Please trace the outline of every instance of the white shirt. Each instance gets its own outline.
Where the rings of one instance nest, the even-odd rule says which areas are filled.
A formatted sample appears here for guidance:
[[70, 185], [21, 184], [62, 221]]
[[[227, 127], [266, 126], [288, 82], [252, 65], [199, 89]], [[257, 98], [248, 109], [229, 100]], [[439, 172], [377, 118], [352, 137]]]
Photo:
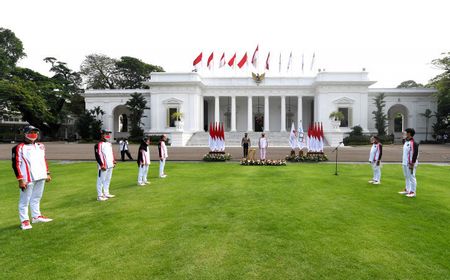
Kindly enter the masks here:
[[150, 163], [150, 156], [149, 147], [147, 146], [146, 150], [141, 149], [140, 152], [141, 150], [142, 156], [142, 163], [145, 165], [149, 165]]
[[379, 144], [374, 143], [371, 148], [369, 158], [369, 162], [378, 161], [379, 159], [379, 155], [380, 153], [379, 148]]
[[13, 155], [13, 161], [15, 165], [13, 167], [16, 172], [18, 180], [22, 179], [26, 182], [31, 182], [41, 180], [47, 178], [48, 171], [48, 167], [45, 156], [45, 147], [42, 143], [37, 143], [31, 144], [21, 143], [14, 148]]
[[261, 137], [259, 141], [259, 144], [260, 148], [267, 148], [268, 145], [267, 140], [265, 137]]
[[168, 158], [168, 153], [167, 148], [164, 141], [161, 141], [160, 144], [160, 149], [159, 154], [160, 152], [160, 157], [162, 157], [164, 159]]
[[114, 164], [115, 160], [112, 148], [112, 144], [108, 142], [106, 142], [100, 141], [96, 146], [95, 152], [97, 153], [96, 156], [97, 161], [99, 169], [104, 168], [108, 169], [114, 167]]
[[[407, 165], [412, 162], [413, 155], [414, 151], [414, 141], [412, 138], [410, 141], [406, 140], [403, 146], [402, 165]], [[416, 159], [415, 165], [419, 164], [418, 163], [418, 160]], [[418, 159], [418, 156], [417, 157]]]

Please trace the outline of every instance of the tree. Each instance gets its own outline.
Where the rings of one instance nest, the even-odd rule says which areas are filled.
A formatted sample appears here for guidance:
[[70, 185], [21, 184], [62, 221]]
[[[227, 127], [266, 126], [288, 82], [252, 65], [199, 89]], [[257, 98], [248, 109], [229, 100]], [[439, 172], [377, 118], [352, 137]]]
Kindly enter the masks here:
[[82, 139], [87, 140], [100, 140], [100, 131], [102, 127], [103, 123], [100, 117], [104, 115], [104, 111], [98, 106], [90, 110], [86, 110], [84, 113], [79, 116], [75, 124], [76, 130], [78, 134]]
[[382, 93], [378, 95], [373, 99], [376, 106], [377, 110], [372, 112], [373, 116], [374, 115], [373, 119], [375, 120], [375, 126], [377, 130], [379, 136], [383, 136], [386, 135], [386, 125], [387, 117], [385, 113], [384, 112], [384, 107], [386, 106], [386, 102], [384, 101], [384, 97], [385, 97], [384, 93]]
[[132, 93], [130, 99], [126, 103], [127, 108], [130, 110], [130, 126], [131, 124], [130, 136], [133, 140], [137, 140], [138, 138], [143, 136], [143, 131], [141, 127], [142, 123], [142, 118], [145, 110], [150, 108], [146, 106], [147, 102], [144, 96], [140, 93]]
[[142, 83], [149, 80], [151, 72], [164, 72], [164, 69], [162, 67], [149, 64], [145, 63], [140, 60], [136, 58], [127, 56], [123, 56], [116, 63], [117, 70], [120, 76], [119, 77], [118, 86], [125, 89], [148, 88], [147, 86]]
[[418, 83], [417, 83], [413, 80], [408, 80], [406, 81], [405, 81], [401, 83], [396, 87], [399, 88], [412, 88], [425, 87], [422, 84]]
[[433, 126], [434, 132], [436, 135], [442, 133], [442, 131], [449, 127], [450, 119], [450, 52], [442, 53], [442, 57], [432, 61], [433, 66], [438, 69], [442, 70], [443, 72], [430, 80], [429, 85], [436, 88], [438, 92], [436, 95], [437, 99], [437, 111], [435, 115], [436, 119], [436, 122]]
[[420, 115], [426, 118], [426, 137], [425, 141], [427, 141], [428, 129], [429, 123], [429, 119], [433, 117], [435, 115], [433, 115], [431, 110], [430, 109], [426, 109], [424, 113], [420, 113]]
[[116, 65], [117, 60], [111, 58], [105, 55], [99, 54], [92, 54], [87, 56], [81, 65], [80, 71], [85, 80], [87, 88], [92, 89], [113, 89], [118, 88], [117, 82], [118, 82], [118, 73]]
[[2, 28], [0, 26], [0, 78], [4, 77], [15, 68], [17, 62], [22, 58], [26, 56], [23, 47], [22, 41], [16, 37], [14, 33], [11, 30]]

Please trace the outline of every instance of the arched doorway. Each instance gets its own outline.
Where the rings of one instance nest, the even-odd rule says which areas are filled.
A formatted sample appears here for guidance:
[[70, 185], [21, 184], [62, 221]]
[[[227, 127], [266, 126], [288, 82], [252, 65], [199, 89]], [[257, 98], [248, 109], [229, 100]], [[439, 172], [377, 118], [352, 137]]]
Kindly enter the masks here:
[[130, 125], [129, 118], [130, 112], [126, 106], [124, 105], [120, 105], [116, 107], [115, 107], [113, 111], [113, 132], [114, 136], [113, 137], [117, 139], [121, 138], [125, 138], [129, 137], [129, 129]]
[[405, 129], [407, 128], [408, 122], [408, 110], [405, 105], [400, 104], [396, 104], [396, 105], [391, 106], [388, 111], [388, 133], [394, 135], [394, 141], [397, 142], [401, 142], [402, 138], [402, 134]]

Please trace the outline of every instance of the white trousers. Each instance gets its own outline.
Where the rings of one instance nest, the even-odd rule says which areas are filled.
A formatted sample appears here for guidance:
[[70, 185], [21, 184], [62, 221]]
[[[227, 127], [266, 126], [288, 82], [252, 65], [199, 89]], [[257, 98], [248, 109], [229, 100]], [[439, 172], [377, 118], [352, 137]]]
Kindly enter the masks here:
[[101, 196], [110, 194], [109, 191], [110, 182], [112, 177], [113, 168], [109, 168], [104, 171], [103, 172], [100, 168], [98, 171], [97, 178], [97, 190], [98, 196]]
[[143, 166], [139, 166], [138, 179], [138, 183], [146, 183], [147, 181], [147, 176], [149, 168], [149, 165], [141, 165]]
[[267, 148], [260, 148], [260, 158], [261, 160], [265, 160], [266, 158], [266, 156]]
[[377, 167], [377, 164], [375, 163], [371, 163], [373, 172], [373, 179], [374, 181], [378, 181], [379, 182], [381, 178], [381, 163]]
[[45, 179], [40, 180], [28, 183], [27, 187], [24, 191], [20, 190], [20, 194], [19, 205], [18, 205], [20, 221], [22, 222], [26, 220], [30, 220], [28, 212], [28, 206], [30, 206], [32, 217], [36, 217], [41, 216], [40, 207], [40, 201], [42, 197], [44, 189], [45, 183]]
[[166, 173], [164, 173], [165, 163], [166, 159], [162, 159], [161, 161], [160, 159], [159, 175], [160, 177]]
[[416, 171], [417, 165], [415, 165], [412, 172], [408, 165], [402, 165], [403, 169], [403, 174], [404, 172], [406, 190], [409, 192], [416, 192], [417, 181], [416, 180]]

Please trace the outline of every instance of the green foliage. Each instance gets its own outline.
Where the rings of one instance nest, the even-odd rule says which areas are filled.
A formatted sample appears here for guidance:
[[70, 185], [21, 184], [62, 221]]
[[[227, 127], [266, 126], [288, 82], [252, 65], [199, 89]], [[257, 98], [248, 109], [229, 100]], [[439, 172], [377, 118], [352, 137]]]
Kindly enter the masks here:
[[93, 109], [86, 111], [79, 116], [75, 124], [76, 130], [80, 137], [84, 140], [100, 140], [100, 131], [102, 127], [103, 123], [100, 116], [104, 115], [104, 111], [98, 106]]
[[419, 83], [417, 83], [413, 80], [408, 80], [406, 81], [405, 81], [401, 83], [396, 87], [399, 88], [413, 88], [424, 87], [424, 85]]
[[[370, 141], [371, 135], [350, 135], [346, 137], [343, 140], [344, 145], [348, 146], [365, 145], [369, 145]], [[393, 134], [389, 135], [377, 136], [380, 138], [380, 142], [383, 144], [390, 144], [394, 143], [394, 135]]]
[[117, 70], [119, 74], [119, 79], [118, 84], [120, 88], [128, 89], [147, 88], [149, 87], [145, 85], [144, 86], [144, 82], [150, 79], [150, 72], [164, 72], [164, 69], [162, 67], [148, 64], [143, 62], [139, 59], [127, 56], [123, 56], [116, 63]]
[[175, 121], [180, 121], [184, 114], [181, 112], [174, 112], [171, 116], [171, 118], [177, 120]]
[[429, 119], [433, 117], [435, 115], [433, 115], [431, 110], [430, 109], [426, 109], [424, 113], [420, 113], [420, 115], [426, 118], [426, 137], [425, 141], [428, 141], [427, 137], [428, 135]]
[[130, 132], [130, 139], [136, 140], [137, 139], [142, 138], [143, 134], [143, 130], [140, 126], [144, 124], [141, 121], [144, 116], [144, 111], [150, 108], [146, 106], [147, 102], [144, 96], [140, 93], [132, 93], [130, 99], [125, 103], [130, 112], [130, 123], [131, 127]]
[[349, 135], [352, 136], [362, 136], [363, 134], [363, 128], [360, 126], [358, 125], [351, 128], [352, 129]]
[[26, 56], [23, 47], [22, 41], [18, 38], [15, 35], [11, 30], [0, 27], [0, 79], [8, 76], [8, 73], [12, 71], [15, 67], [17, 62], [22, 58]]
[[385, 97], [384, 93], [381, 93], [378, 95], [373, 99], [376, 106], [376, 111], [371, 112], [374, 116], [373, 118], [375, 121], [375, 126], [377, 130], [378, 134], [378, 136], [382, 136], [386, 135], [386, 128], [387, 116], [384, 112], [384, 107], [386, 106], [386, 102], [384, 101], [384, 97]]
[[335, 119], [333, 120], [341, 121], [345, 119], [345, 117], [343, 113], [339, 111], [333, 111], [335, 112], [331, 112], [329, 116], [330, 119]]
[[443, 72], [435, 77], [430, 81], [429, 86], [435, 87], [438, 91], [437, 95], [438, 105], [437, 111], [435, 115], [436, 117], [436, 122], [433, 126], [434, 131], [435, 135], [443, 133], [449, 126], [450, 122], [450, 52], [446, 53], [443, 53], [441, 58], [436, 59], [432, 61], [434, 67], [443, 71]]
[[127, 56], [123, 56], [119, 60], [100, 54], [92, 54], [87, 56], [81, 65], [81, 72], [86, 81], [87, 88], [98, 89], [111, 89], [122, 88], [126, 89], [149, 88], [142, 83], [151, 78], [150, 77], [150, 72], [161, 72], [165, 71], [162, 67], [149, 64], [143, 62], [139, 59]]

